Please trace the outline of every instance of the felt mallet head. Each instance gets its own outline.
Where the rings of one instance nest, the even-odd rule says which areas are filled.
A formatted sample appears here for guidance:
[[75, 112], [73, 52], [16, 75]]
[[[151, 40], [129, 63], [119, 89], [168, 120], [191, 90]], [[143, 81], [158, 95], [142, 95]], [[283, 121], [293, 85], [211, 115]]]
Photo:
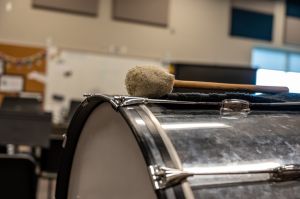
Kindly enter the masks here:
[[128, 94], [132, 96], [142, 97], [155, 98], [161, 97], [171, 92], [172, 92], [174, 81], [174, 75], [170, 74], [163, 69], [158, 67], [150, 66], [143, 67], [139, 66], [136, 66], [128, 71], [128, 72], [125, 79], [125, 83]]

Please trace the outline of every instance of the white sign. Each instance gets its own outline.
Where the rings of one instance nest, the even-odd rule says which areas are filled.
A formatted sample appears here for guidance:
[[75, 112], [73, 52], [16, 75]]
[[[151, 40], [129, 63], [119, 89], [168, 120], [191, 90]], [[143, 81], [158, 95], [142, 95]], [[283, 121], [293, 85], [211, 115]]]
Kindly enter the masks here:
[[43, 84], [46, 83], [47, 79], [47, 77], [42, 73], [35, 71], [30, 72], [28, 75], [27, 73], [27, 78], [30, 80], [34, 80], [38, 82], [43, 83]]
[[0, 81], [0, 91], [5, 92], [19, 92], [23, 91], [24, 80], [22, 76], [6, 75], [2, 75]]

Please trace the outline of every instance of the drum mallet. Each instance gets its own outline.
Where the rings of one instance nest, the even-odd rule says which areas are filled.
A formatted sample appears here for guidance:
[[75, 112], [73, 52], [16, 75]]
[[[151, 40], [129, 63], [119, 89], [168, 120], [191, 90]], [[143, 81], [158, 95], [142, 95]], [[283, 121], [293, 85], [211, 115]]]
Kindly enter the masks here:
[[272, 94], [281, 93], [288, 93], [289, 91], [288, 87], [272, 86], [265, 86], [246, 84], [240, 84], [218, 83], [213, 82], [191, 81], [175, 80], [174, 75], [170, 74], [161, 68], [149, 66], [145, 67], [137, 66], [128, 71], [126, 76], [125, 83], [128, 94], [132, 96], [154, 98], [158, 98], [163, 96], [172, 92], [173, 87], [182, 88], [191, 88], [204, 90], [216, 92], [235, 92], [258, 93], [268, 93]]

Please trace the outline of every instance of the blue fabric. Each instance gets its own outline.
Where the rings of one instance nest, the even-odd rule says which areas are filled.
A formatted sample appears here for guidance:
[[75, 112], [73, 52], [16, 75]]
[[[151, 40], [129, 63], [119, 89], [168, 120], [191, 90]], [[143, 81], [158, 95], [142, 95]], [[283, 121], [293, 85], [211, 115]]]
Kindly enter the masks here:
[[300, 1], [298, 0], [287, 0], [286, 9], [286, 14], [287, 16], [298, 17], [300, 20]]
[[231, 29], [231, 35], [264, 40], [270, 41], [272, 40], [273, 22], [273, 15], [251, 11], [236, 8], [232, 8]]

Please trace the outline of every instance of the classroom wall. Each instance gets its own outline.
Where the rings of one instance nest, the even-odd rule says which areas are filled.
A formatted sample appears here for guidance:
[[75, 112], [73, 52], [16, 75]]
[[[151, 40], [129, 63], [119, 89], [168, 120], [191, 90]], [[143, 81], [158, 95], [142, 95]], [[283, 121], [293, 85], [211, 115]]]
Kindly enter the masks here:
[[[63, 114], [69, 106], [70, 100], [84, 100], [83, 94], [92, 93], [92, 94], [97, 93], [115, 95], [126, 95], [127, 93], [125, 85], [125, 78], [129, 69], [135, 66], [140, 65], [160, 66], [163, 67], [159, 61], [154, 61], [150, 59], [134, 58], [112, 56], [71, 50], [62, 50], [54, 57], [48, 56], [48, 62], [46, 84], [45, 101], [44, 105], [46, 110], [52, 111], [55, 123], [61, 122]], [[61, 97], [63, 98], [59, 100], [56, 99]], [[49, 49], [50, 53], [53, 50]]]
[[122, 54], [126, 55], [176, 61], [197, 62], [203, 63], [249, 65], [252, 47], [257, 45], [278, 46], [283, 46], [283, 35], [285, 8], [284, 0], [275, 1], [275, 9], [273, 41], [269, 42], [240, 38], [229, 37], [230, 11], [231, 4], [229, 0], [170, 0], [170, 11], [169, 24], [168, 28], [118, 21], [112, 19], [112, 0], [100, 0], [99, 7], [99, 16], [96, 18], [85, 16], [32, 8], [31, 4], [31, 0], [10, 0], [14, 4], [11, 12], [5, 12], [5, 4], [8, 0], [0, 0], [0, 41], [10, 42], [25, 43], [24, 42], [37, 45], [44, 45], [48, 42], [60, 47], [72, 48], [97, 52], [111, 53], [117, 51]]

